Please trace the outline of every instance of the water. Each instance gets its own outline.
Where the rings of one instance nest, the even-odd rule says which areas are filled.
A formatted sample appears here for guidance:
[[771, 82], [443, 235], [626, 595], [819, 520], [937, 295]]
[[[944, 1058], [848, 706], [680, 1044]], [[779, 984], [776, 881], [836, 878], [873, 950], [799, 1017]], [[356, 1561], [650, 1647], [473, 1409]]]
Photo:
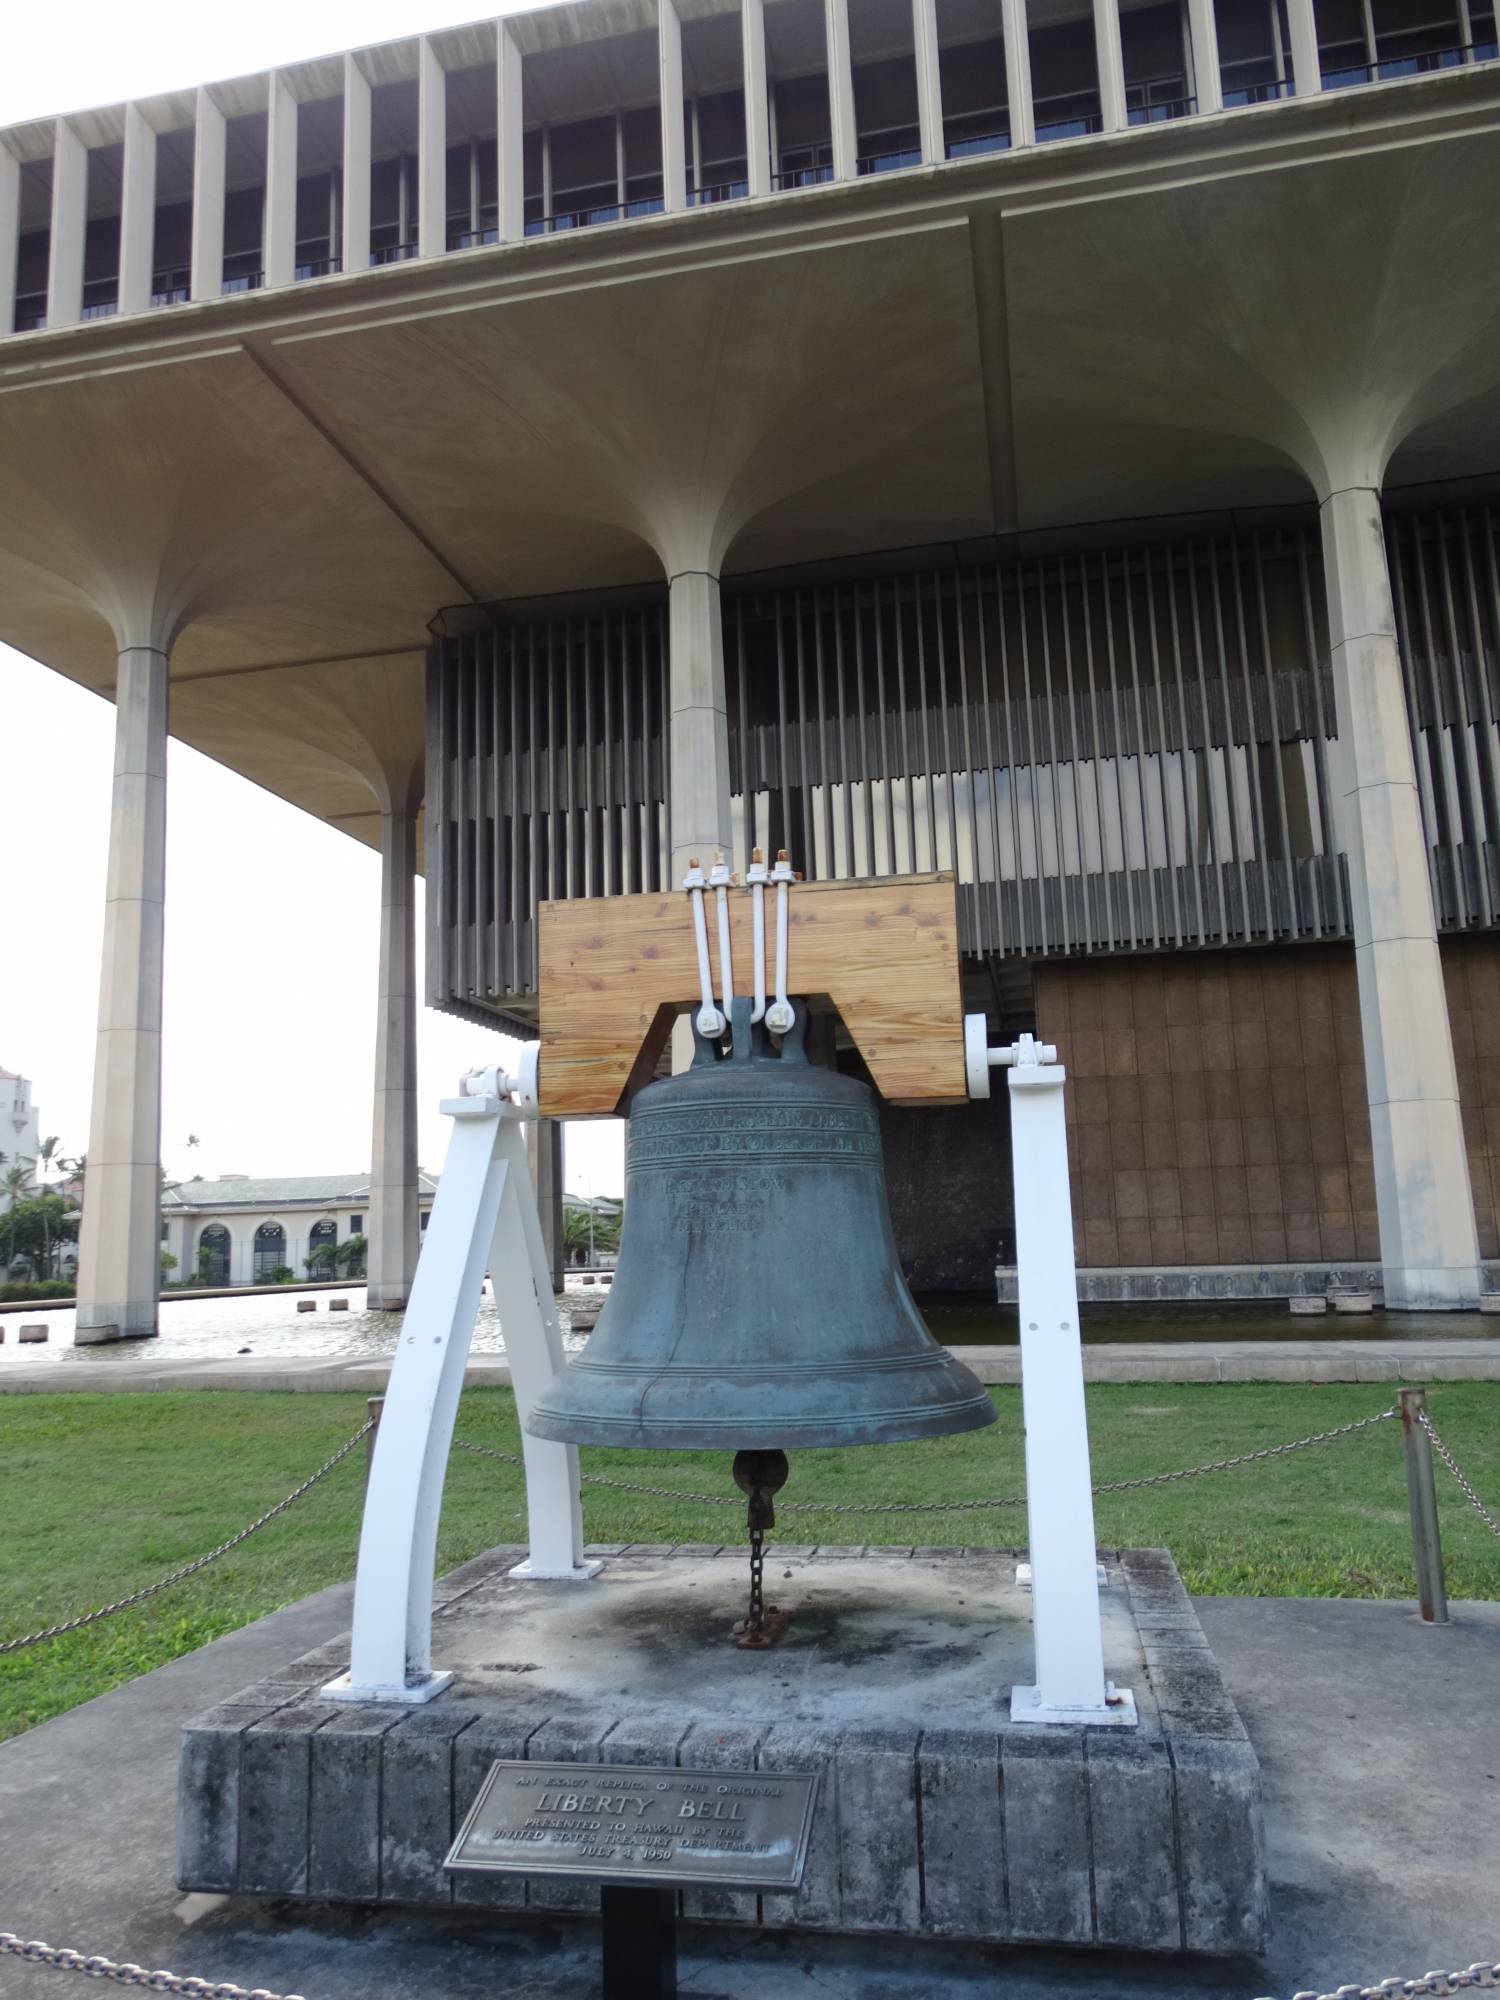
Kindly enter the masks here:
[[[217, 1299], [167, 1295], [162, 1302], [158, 1339], [75, 1348], [73, 1309], [34, 1306], [1, 1314], [0, 1376], [20, 1370], [80, 1363], [128, 1370], [236, 1357], [244, 1348], [257, 1360], [381, 1361], [391, 1358], [400, 1332], [400, 1315], [364, 1310], [364, 1287], [349, 1286], [350, 1311], [330, 1314], [327, 1293], [295, 1290]], [[1080, 1312], [1086, 1344], [1205, 1342], [1220, 1346], [1252, 1341], [1476, 1339], [1500, 1337], [1500, 1322], [1475, 1313], [1291, 1316], [1283, 1302], [1237, 1305], [1084, 1305]], [[1018, 1344], [1017, 1310], [970, 1298], [939, 1296], [918, 1301], [935, 1336], [953, 1347]], [[505, 1338], [487, 1286], [470, 1345], [475, 1354], [503, 1355]], [[574, 1311], [602, 1304], [609, 1291], [573, 1280], [560, 1303], [564, 1322]], [[44, 1323], [50, 1328], [48, 1343], [19, 1345], [21, 1324]], [[564, 1345], [571, 1352], [582, 1346], [583, 1336], [565, 1332]], [[298, 1313], [298, 1299], [316, 1300], [316, 1312]]]
[[[392, 1358], [401, 1327], [401, 1314], [365, 1311], [365, 1287], [353, 1284], [330, 1295], [349, 1298], [349, 1312], [329, 1313], [329, 1293], [288, 1288], [271, 1293], [210, 1299], [168, 1295], [162, 1299], [157, 1339], [77, 1347], [73, 1343], [74, 1309], [32, 1307], [0, 1315], [5, 1340], [0, 1349], [0, 1376], [30, 1367], [75, 1363], [156, 1370], [167, 1364], [234, 1358], [246, 1348], [256, 1360], [380, 1361]], [[487, 1282], [470, 1346], [475, 1354], [503, 1355], [505, 1348], [499, 1316]], [[608, 1288], [588, 1287], [571, 1283], [560, 1304], [565, 1326], [570, 1312], [602, 1304]], [[18, 1345], [21, 1324], [47, 1324], [48, 1342]], [[582, 1346], [584, 1336], [564, 1332], [564, 1347], [571, 1352]], [[314, 1299], [316, 1312], [298, 1313], [298, 1299]]]

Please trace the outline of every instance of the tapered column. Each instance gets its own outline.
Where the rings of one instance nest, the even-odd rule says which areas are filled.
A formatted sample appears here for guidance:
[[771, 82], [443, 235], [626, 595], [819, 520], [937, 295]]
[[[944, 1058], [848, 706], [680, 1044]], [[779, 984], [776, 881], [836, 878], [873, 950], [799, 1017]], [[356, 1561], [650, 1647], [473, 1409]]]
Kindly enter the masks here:
[[681, 25], [674, 0], [658, 0], [658, 35], [662, 169], [664, 206], [667, 212], [679, 212], [687, 207], [687, 178]]
[[278, 71], [270, 76], [267, 127], [267, 172], [264, 215], [263, 284], [269, 288], [291, 285], [295, 275], [297, 169], [298, 147], [298, 105], [286, 80]]
[[1111, 133], [1125, 129], [1127, 124], [1118, 0], [1093, 0], [1096, 53], [1102, 132]]
[[16, 156], [0, 141], [0, 339], [12, 333], [15, 320], [20, 208], [20, 167]]
[[524, 235], [524, 89], [522, 53], [507, 22], [497, 22], [497, 69], [498, 225], [501, 242], [520, 241]]
[[824, 0], [825, 30], [832, 156], [835, 180], [852, 181], [857, 175], [857, 131], [849, 24], [848, 0]]
[[87, 148], [65, 119], [58, 119], [55, 124], [47, 319], [49, 327], [78, 324], [82, 310], [84, 274], [88, 164]]
[[226, 126], [224, 114], [207, 88], [200, 88], [196, 98], [190, 288], [193, 301], [220, 297], [223, 287], [223, 255], [226, 179]]
[[382, 812], [379, 988], [367, 1268], [369, 1308], [396, 1310], [406, 1305], [416, 1265], [420, 1239], [418, 1195], [414, 891], [416, 822], [414, 811], [403, 809]]
[[430, 38], [423, 37], [419, 44], [417, 241], [420, 258], [442, 256], [446, 250], [446, 82], [443, 68]]
[[1035, 119], [1033, 103], [1026, 0], [1001, 0], [1001, 7], [1011, 148], [1029, 145], [1035, 143]]
[[363, 271], [369, 267], [371, 219], [371, 85], [353, 52], [345, 56], [344, 101], [342, 268], [346, 271]]
[[1477, 1237], [1410, 730], [1403, 688], [1379, 496], [1370, 488], [1350, 488], [1328, 496], [1321, 508], [1330, 644], [1343, 770], [1343, 806], [1386, 1306], [1412, 1309], [1474, 1305], [1479, 1289]]
[[114, 773], [98, 1021], [84, 1210], [81, 1228], [75, 1342], [82, 1344], [155, 1335], [159, 1286], [161, 1038], [168, 702], [168, 659], [164, 651], [133, 647], [120, 653], [117, 671]]
[[943, 119], [936, 0], [912, 0], [915, 62], [920, 142], [924, 165], [939, 163], [946, 158]]
[[1189, 34], [1194, 72], [1194, 93], [1198, 114], [1213, 114], [1223, 109], [1223, 99], [1215, 7], [1215, 0], [1188, 0]]
[[142, 312], [149, 308], [153, 267], [156, 190], [156, 135], [136, 103], [126, 105], [123, 155], [118, 312], [122, 314]]
[[692, 857], [698, 856], [707, 866], [716, 852], [730, 853], [732, 836], [726, 705], [719, 579], [715, 575], [692, 571], [670, 579], [669, 624], [671, 880], [678, 885]]
[[1291, 48], [1293, 81], [1296, 96], [1305, 97], [1317, 94], [1322, 90], [1321, 70], [1313, 0], [1287, 0], [1287, 18]]
[[564, 1289], [565, 1255], [565, 1210], [564, 1206], [565, 1128], [561, 1121], [544, 1118], [529, 1122], [525, 1128], [528, 1158], [545, 1249], [554, 1293]]
[[763, 0], [742, 0], [741, 10], [743, 95], [744, 99], [748, 191], [752, 198], [770, 193], [772, 171], [768, 79]]

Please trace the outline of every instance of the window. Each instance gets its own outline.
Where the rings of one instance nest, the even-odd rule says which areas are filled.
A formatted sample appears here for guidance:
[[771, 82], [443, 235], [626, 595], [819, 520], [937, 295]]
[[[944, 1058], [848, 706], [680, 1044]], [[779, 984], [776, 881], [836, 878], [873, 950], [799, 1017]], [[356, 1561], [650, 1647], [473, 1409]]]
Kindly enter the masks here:
[[352, 1236], [363, 1232], [363, 1214], [355, 1213], [349, 1217], [349, 1232]]

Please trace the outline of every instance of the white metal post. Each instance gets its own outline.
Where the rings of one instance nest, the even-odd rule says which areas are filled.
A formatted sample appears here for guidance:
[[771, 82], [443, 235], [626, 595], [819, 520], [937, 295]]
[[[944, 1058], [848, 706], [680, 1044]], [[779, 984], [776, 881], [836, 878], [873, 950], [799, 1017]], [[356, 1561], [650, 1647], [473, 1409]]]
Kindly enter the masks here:
[[1065, 1073], [1054, 1050], [1024, 1035], [1012, 1048], [987, 1050], [983, 1016], [970, 1016], [964, 1024], [971, 1096], [989, 1096], [989, 1067], [1008, 1066], [1014, 1185], [1016, 1242], [1036, 1680], [1012, 1690], [1011, 1721], [1132, 1725], [1138, 1720], [1132, 1695], [1108, 1682], [1105, 1673], [1068, 1169], [1064, 1098]]
[[601, 1563], [585, 1560], [577, 1446], [536, 1439], [524, 1431], [532, 1407], [565, 1364], [552, 1281], [551, 1261], [532, 1194], [522, 1135], [515, 1121], [503, 1122], [498, 1144], [509, 1171], [492, 1242], [490, 1270], [522, 1433], [526, 1473], [529, 1555], [509, 1574], [538, 1579], [582, 1580], [598, 1573]]
[[[393, 1364], [366, 1493], [356, 1581], [350, 1670], [323, 1687], [323, 1699], [348, 1702], [425, 1703], [451, 1683], [451, 1673], [433, 1669], [430, 1658], [433, 1578], [442, 1491], [486, 1265], [489, 1260], [522, 1415], [540, 1393], [562, 1356], [554, 1313], [549, 1327], [541, 1301], [552, 1294], [537, 1276], [546, 1259], [508, 1077], [491, 1072], [467, 1080], [473, 1093], [441, 1104], [455, 1123]], [[582, 1564], [576, 1450], [528, 1439], [525, 1457], [529, 1515], [540, 1539], [532, 1544], [532, 1576], [588, 1576], [599, 1566]]]

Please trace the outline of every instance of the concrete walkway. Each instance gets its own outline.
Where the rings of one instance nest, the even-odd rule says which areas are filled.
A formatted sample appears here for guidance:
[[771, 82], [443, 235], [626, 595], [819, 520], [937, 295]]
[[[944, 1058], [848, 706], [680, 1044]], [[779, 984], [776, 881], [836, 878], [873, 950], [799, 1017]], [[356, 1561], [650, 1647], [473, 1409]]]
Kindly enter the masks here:
[[[1197, 1607], [1265, 1768], [1274, 1943], [1262, 1966], [811, 1938], [695, 1929], [684, 1933], [682, 1991], [696, 2000], [980, 2000], [1070, 1996], [1072, 2000], [1243, 2000], [1463, 1966], [1500, 1950], [1500, 1604], [1461, 1604], [1449, 1629], [1423, 1629], [1408, 1604], [1207, 1598]], [[598, 1993], [596, 1932], [583, 1921], [335, 1910], [178, 1894], [173, 1885], [176, 1739], [180, 1721], [340, 1633], [348, 1621], [349, 1589], [329, 1589], [0, 1747], [0, 1928], [124, 1960], [326, 2000], [579, 2000]], [[2, 2000], [48, 2000], [82, 1991], [81, 1977], [0, 1959]]]
[[[1500, 1381], [1499, 1337], [1439, 1340], [1318, 1340], [1204, 1343], [1156, 1342], [1102, 1344], [1084, 1347], [1085, 1378], [1097, 1382], [1383, 1382]], [[64, 1359], [0, 1374], [0, 1393], [132, 1391], [187, 1389], [384, 1393], [390, 1370], [389, 1362], [289, 1355], [275, 1360], [252, 1356], [156, 1363], [133, 1342], [129, 1352], [100, 1359]], [[954, 1349], [986, 1384], [1017, 1384], [1021, 1378], [1019, 1347], [975, 1345]], [[509, 1366], [501, 1357], [476, 1356], [467, 1363], [466, 1386], [510, 1386]]]

